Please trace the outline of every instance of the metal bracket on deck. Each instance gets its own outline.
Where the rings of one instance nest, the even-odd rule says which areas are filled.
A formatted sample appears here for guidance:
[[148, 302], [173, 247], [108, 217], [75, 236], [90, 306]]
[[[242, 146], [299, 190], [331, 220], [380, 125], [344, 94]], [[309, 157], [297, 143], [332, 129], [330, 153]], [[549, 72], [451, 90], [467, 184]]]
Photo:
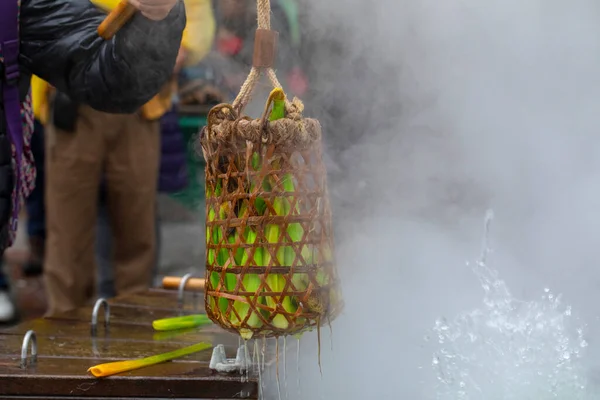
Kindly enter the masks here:
[[91, 335], [94, 336], [97, 334], [98, 314], [101, 306], [104, 306], [104, 326], [106, 330], [108, 329], [110, 320], [110, 306], [105, 298], [99, 298], [96, 302], [92, 312], [91, 329]]
[[[193, 274], [189, 273], [185, 275], [184, 275], [181, 280], [179, 285], [178, 292], [178, 304], [181, 311], [183, 311], [184, 305], [184, 297], [185, 287], [189, 279], [193, 278]], [[196, 309], [197, 305], [197, 293], [193, 290], [192, 294], [194, 302], [194, 310]]]
[[213, 348], [212, 356], [210, 361], [209, 368], [218, 372], [225, 373], [229, 373], [237, 371], [244, 372], [249, 368], [249, 361], [246, 356], [246, 350], [245, 345], [240, 346], [237, 351], [236, 359], [227, 359], [226, 357], [224, 345], [220, 344]]
[[31, 348], [31, 366], [37, 362], [37, 340], [35, 331], [29, 329], [25, 335], [23, 341], [21, 353], [21, 360], [20, 365], [22, 369], [26, 369], [28, 365], [27, 361], [28, 359], [28, 349]]

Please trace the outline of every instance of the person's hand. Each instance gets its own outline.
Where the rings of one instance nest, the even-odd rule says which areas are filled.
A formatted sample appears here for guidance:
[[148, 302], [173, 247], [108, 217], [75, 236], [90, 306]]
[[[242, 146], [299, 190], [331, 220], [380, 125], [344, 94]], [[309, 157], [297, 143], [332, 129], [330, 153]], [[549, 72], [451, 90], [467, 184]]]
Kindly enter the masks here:
[[135, 7], [140, 11], [143, 16], [151, 20], [159, 21], [167, 17], [170, 12], [176, 4], [177, 4], [178, 0], [128, 0], [131, 5]]

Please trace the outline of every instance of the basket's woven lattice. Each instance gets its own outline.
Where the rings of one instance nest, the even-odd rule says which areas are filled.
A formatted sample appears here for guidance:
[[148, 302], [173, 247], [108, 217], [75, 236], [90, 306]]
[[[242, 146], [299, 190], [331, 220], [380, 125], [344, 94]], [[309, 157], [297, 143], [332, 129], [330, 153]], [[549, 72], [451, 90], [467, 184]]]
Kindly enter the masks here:
[[226, 330], [239, 333], [246, 338], [259, 336], [272, 337], [301, 333], [333, 319], [341, 311], [342, 303], [335, 263], [331, 213], [327, 189], [326, 171], [321, 154], [321, 126], [317, 120], [301, 118], [302, 105], [297, 100], [289, 104], [286, 118], [270, 122], [265, 118], [253, 120], [239, 115], [231, 105], [218, 105], [210, 111], [207, 126], [202, 133], [201, 144], [206, 161], [206, 204], [207, 242], [205, 303], [208, 316]]

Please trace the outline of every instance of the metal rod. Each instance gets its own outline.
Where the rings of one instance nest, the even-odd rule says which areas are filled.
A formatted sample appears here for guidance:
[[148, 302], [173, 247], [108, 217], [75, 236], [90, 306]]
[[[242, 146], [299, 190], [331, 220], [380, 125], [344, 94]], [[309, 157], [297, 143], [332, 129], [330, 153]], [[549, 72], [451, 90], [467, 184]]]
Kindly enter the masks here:
[[104, 326], [107, 330], [109, 325], [110, 319], [110, 306], [105, 298], [99, 298], [96, 302], [92, 312], [91, 329], [91, 335], [94, 336], [97, 334], [98, 315], [100, 307], [104, 305]]
[[23, 340], [21, 352], [21, 365], [20, 363], [22, 369], [26, 369], [28, 365], [27, 361], [28, 359], [28, 348], [31, 347], [31, 363], [34, 364], [37, 362], [37, 340], [35, 331], [30, 330], [26, 332]]
[[[184, 303], [184, 296], [185, 288], [187, 284], [188, 281], [193, 278], [193, 274], [189, 273], [185, 275], [184, 275], [181, 280], [179, 284], [178, 293], [178, 304], [181, 311], [183, 311]], [[194, 296], [194, 300], [196, 300], [196, 296], [197, 294], [195, 291], [193, 295]], [[196, 306], [196, 301], [194, 301], [194, 306]]]

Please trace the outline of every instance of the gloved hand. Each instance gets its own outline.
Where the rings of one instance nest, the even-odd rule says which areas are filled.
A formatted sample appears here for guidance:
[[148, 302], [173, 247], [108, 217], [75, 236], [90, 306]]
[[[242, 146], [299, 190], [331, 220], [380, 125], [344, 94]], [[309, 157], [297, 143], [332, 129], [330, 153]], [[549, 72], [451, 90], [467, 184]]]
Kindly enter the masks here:
[[137, 8], [141, 13], [141, 14], [147, 18], [155, 21], [159, 21], [167, 17], [170, 12], [179, 0], [128, 0], [130, 4]]

